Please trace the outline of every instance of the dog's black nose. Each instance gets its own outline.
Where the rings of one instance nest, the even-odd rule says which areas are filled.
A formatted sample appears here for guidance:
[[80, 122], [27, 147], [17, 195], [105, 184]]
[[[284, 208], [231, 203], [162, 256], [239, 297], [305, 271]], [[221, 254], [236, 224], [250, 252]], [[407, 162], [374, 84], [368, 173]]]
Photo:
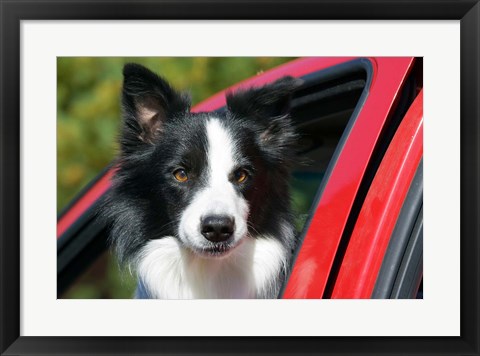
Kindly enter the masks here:
[[208, 240], [212, 242], [222, 242], [228, 240], [234, 232], [235, 223], [233, 217], [226, 216], [212, 215], [213, 216], [208, 216], [202, 219], [201, 224], [201, 232], [204, 237]]

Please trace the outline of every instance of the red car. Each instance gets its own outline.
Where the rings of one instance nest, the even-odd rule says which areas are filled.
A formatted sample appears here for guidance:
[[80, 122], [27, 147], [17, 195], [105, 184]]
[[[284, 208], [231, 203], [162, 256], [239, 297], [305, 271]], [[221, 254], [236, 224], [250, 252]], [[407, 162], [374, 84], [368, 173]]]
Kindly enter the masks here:
[[[304, 58], [293, 61], [238, 84], [233, 87], [265, 84], [285, 75], [301, 77], [305, 83], [295, 94], [292, 104], [294, 121], [301, 138], [298, 151], [299, 163], [295, 168], [292, 183], [294, 199], [300, 196], [303, 203], [297, 206], [299, 235], [299, 241], [290, 275], [281, 294], [281, 298], [415, 298], [422, 297], [423, 257], [423, 175], [422, 167], [423, 147], [423, 67], [421, 58], [406, 57], [336, 58]], [[75, 279], [106, 247], [106, 228], [93, 218], [96, 205], [110, 186], [111, 168], [107, 169], [83, 191], [59, 217], [57, 222], [58, 252], [58, 294], [62, 293]], [[193, 107], [194, 111], [221, 110], [225, 103], [224, 91]]]

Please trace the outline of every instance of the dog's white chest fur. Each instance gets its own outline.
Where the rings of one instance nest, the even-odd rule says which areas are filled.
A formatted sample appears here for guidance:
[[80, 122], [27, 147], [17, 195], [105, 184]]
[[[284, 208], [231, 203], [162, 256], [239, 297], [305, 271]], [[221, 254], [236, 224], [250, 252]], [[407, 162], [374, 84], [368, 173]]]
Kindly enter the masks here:
[[150, 241], [143, 249], [139, 256], [137, 267], [137, 273], [145, 286], [149, 295], [153, 298], [168, 299], [227, 298], [276, 298], [280, 288], [280, 283], [279, 275], [286, 266], [287, 252], [280, 242], [272, 238], [245, 238], [242, 244], [234, 249], [230, 255], [224, 258], [218, 259], [200, 257], [184, 247], [173, 237], [167, 237]]

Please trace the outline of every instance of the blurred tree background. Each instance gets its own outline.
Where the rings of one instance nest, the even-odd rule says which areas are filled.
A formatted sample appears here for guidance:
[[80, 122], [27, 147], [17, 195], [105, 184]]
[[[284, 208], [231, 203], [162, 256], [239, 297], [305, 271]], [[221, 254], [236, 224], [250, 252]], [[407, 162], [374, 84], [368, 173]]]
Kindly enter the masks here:
[[[132, 62], [144, 65], [164, 77], [177, 89], [191, 91], [193, 105], [240, 81], [291, 60], [293, 58], [265, 57], [244, 57], [146, 58], [72, 57], [58, 57], [57, 62], [57, 210], [58, 214], [80, 192], [83, 187], [111, 162], [117, 151], [117, 134], [121, 123], [120, 110], [120, 93], [122, 82], [122, 68], [125, 63]], [[61, 298], [131, 298], [134, 292], [136, 281], [129, 273], [120, 273], [115, 258], [107, 251], [64, 294]], [[299, 197], [296, 201], [307, 208], [311, 205]]]

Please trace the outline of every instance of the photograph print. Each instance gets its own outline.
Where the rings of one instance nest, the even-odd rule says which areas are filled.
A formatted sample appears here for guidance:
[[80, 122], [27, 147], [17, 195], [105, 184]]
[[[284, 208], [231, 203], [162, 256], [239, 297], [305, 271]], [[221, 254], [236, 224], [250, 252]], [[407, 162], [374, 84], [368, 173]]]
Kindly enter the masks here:
[[423, 299], [423, 59], [418, 57], [181, 57], [131, 57], [57, 57], [57, 298], [67, 299]]

